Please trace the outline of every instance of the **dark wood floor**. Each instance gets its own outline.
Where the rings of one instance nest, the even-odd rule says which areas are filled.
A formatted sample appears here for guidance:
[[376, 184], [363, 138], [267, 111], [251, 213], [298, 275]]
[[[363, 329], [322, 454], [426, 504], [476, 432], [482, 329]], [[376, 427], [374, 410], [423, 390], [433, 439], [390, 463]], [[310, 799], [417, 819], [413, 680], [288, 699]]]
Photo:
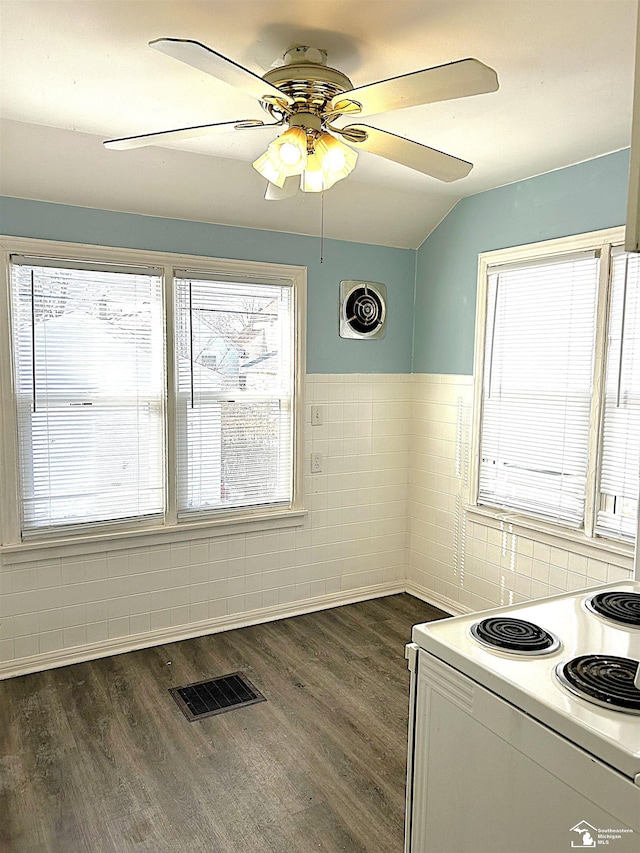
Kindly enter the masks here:
[[[404, 651], [412, 624], [445, 615], [410, 595], [402, 594], [21, 677], [0, 683], [0, 849], [5, 853], [324, 853], [402, 853], [408, 682]], [[269, 701], [192, 723], [187, 721], [166, 689], [235, 671], [242, 670]]]

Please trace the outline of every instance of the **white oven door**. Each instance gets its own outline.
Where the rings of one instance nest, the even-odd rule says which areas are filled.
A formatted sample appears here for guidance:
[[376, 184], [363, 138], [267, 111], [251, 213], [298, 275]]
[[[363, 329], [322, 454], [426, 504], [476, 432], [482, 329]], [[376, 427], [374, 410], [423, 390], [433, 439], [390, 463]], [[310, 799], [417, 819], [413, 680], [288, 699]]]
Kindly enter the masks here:
[[502, 699], [420, 649], [415, 697], [415, 727], [410, 810], [408, 853], [559, 853], [605, 845], [611, 853], [636, 853], [640, 848], [640, 787]]

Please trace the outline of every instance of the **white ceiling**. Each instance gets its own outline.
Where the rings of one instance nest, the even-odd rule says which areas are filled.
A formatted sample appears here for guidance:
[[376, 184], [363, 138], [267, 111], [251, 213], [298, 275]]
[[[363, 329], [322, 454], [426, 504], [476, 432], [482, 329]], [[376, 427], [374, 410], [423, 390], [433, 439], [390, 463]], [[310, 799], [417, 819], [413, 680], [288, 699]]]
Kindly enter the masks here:
[[161, 37], [194, 38], [261, 75], [291, 44], [307, 44], [328, 50], [328, 63], [347, 74], [355, 86], [471, 56], [496, 69], [501, 84], [499, 92], [374, 116], [366, 121], [475, 163], [471, 176], [448, 185], [361, 151], [354, 173], [325, 194], [325, 236], [415, 249], [461, 197], [625, 148], [630, 139], [637, 0], [449, 0], [438, 2], [419, 0], [202, 0], [109, 2], [101, 0], [0, 0], [0, 107], [2, 155], [0, 193], [99, 208], [316, 235], [320, 229], [320, 198], [311, 193], [276, 203], [263, 200], [264, 182], [250, 164], [269, 143], [271, 131], [257, 130], [128, 151], [106, 151], [102, 139], [219, 121], [265, 116], [258, 104], [245, 94], [147, 47], [148, 41]]

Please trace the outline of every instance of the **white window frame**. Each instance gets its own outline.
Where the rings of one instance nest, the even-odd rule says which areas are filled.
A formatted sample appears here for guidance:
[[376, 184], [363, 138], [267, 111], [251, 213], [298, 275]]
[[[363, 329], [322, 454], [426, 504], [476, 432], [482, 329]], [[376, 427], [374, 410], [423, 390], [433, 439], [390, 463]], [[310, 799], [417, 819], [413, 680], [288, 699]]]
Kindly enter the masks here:
[[[63, 548], [69, 553], [83, 553], [117, 547], [130, 547], [178, 541], [297, 526], [302, 524], [306, 513], [303, 506], [303, 467], [304, 381], [306, 373], [306, 267], [298, 266], [69, 243], [7, 236], [0, 238], [0, 486], [2, 497], [0, 504], [1, 552], [32, 559], [56, 546]], [[23, 542], [20, 527], [20, 496], [16, 405], [15, 401], [11, 317], [11, 258], [13, 254], [88, 262], [159, 267], [163, 273], [162, 297], [165, 328], [166, 420], [165, 424], [167, 453], [166, 472], [167, 507], [163, 523], [138, 521], [105, 525], [83, 525], [81, 530], [52, 535], [50, 531], [42, 537], [31, 536]], [[293, 485], [292, 501], [290, 507], [262, 508], [216, 513], [207, 518], [177, 521], [176, 414], [175, 387], [173, 271], [185, 268], [198, 272], [267, 283], [284, 283], [292, 287], [294, 319]]]
[[[633, 556], [633, 544], [595, 534], [597, 488], [599, 480], [600, 447], [603, 407], [603, 391], [606, 355], [605, 349], [609, 308], [609, 277], [612, 247], [623, 247], [625, 236], [624, 226], [602, 230], [479, 254], [476, 312], [474, 367], [474, 394], [472, 434], [470, 449], [470, 486], [468, 511], [471, 520], [491, 521], [491, 525], [509, 523], [514, 530], [537, 531], [553, 545], [569, 540], [582, 548], [585, 554], [592, 550], [628, 557]], [[597, 305], [595, 351], [588, 454], [588, 464], [584, 529], [579, 530], [502, 507], [478, 504], [480, 464], [479, 466], [484, 370], [489, 270], [496, 265], [560, 256], [573, 252], [593, 249], [601, 256]]]

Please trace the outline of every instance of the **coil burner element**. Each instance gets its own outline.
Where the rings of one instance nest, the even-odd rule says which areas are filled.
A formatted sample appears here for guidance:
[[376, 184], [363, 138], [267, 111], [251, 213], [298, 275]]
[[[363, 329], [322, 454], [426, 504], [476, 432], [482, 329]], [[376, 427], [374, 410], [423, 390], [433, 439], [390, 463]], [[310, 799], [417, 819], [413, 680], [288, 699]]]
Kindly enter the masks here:
[[599, 592], [585, 601], [586, 608], [603, 617], [619, 624], [640, 628], [640, 594], [617, 590]]
[[584, 655], [559, 664], [556, 668], [556, 675], [561, 684], [575, 695], [597, 705], [633, 714], [640, 714], [640, 691], [633, 683], [640, 663], [636, 660], [608, 655]]
[[554, 653], [560, 646], [560, 640], [549, 632], [535, 624], [521, 619], [500, 616], [486, 618], [472, 625], [470, 631], [472, 635], [478, 642], [495, 650], [523, 655], [537, 655]]

